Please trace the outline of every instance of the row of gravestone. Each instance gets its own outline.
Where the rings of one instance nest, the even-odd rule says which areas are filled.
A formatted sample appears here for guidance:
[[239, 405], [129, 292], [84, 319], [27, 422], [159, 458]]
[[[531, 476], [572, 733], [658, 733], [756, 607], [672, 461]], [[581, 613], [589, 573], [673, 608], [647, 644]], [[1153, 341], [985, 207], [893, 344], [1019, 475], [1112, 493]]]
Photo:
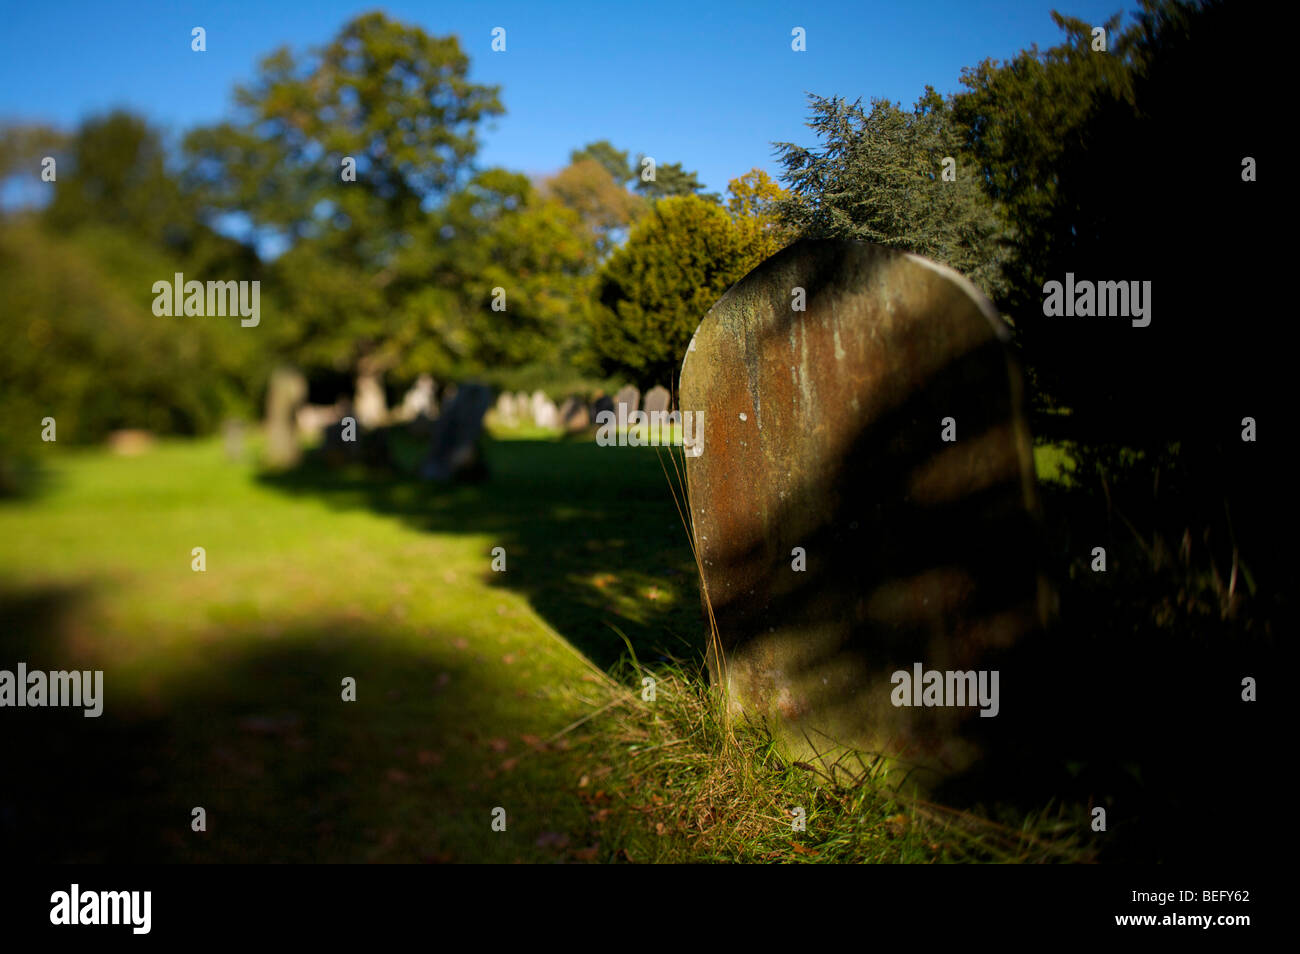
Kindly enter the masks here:
[[637, 388], [629, 385], [621, 389], [612, 396], [601, 394], [589, 403], [578, 396], [569, 396], [558, 406], [539, 390], [532, 394], [503, 392], [499, 396], [494, 409], [497, 422], [508, 427], [527, 425], [569, 431], [583, 431], [596, 424], [601, 413], [607, 411], [614, 413], [617, 420], [624, 421], [634, 412], [641, 410], [648, 412], [660, 411], [667, 412], [672, 404], [671, 395], [667, 388], [656, 386], [646, 392], [643, 407], [641, 394]]
[[[303, 434], [321, 433], [327, 462], [367, 461], [378, 464], [386, 457], [387, 443], [377, 438], [378, 429], [394, 424], [423, 425], [418, 431], [429, 439], [429, 451], [418, 472], [431, 480], [450, 480], [483, 472], [478, 447], [485, 414], [492, 408], [491, 391], [482, 384], [448, 385], [440, 411], [432, 378], [422, 375], [400, 406], [389, 414], [381, 398], [359, 383], [355, 405], [346, 399], [330, 406], [306, 404], [307, 382], [299, 372], [281, 367], [272, 375], [267, 398], [267, 463], [274, 468], [294, 467], [300, 458], [300, 439]], [[529, 425], [572, 432], [584, 431], [595, 425], [602, 410], [615, 413], [617, 420], [627, 420], [642, 402], [639, 390], [628, 385], [612, 396], [600, 395], [590, 404], [578, 396], [569, 396], [558, 408], [544, 392], [501, 392], [494, 407], [497, 422], [505, 426]], [[657, 385], [645, 394], [643, 411], [669, 411], [672, 397], [667, 389]]]

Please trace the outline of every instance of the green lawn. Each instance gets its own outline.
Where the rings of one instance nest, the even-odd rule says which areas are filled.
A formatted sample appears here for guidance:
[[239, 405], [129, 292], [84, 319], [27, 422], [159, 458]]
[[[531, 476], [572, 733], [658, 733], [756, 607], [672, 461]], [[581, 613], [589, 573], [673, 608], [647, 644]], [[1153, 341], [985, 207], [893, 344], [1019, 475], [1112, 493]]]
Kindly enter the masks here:
[[[311, 464], [279, 476], [258, 471], [255, 445], [242, 463], [226, 459], [219, 441], [167, 441], [137, 458], [49, 447], [51, 478], [40, 497], [0, 504], [0, 668], [104, 670], [104, 716], [87, 720], [78, 710], [6, 709], [5, 785], [0, 786], [0, 836], [16, 857], [84, 861], [292, 861], [917, 860], [1038, 856], [1041, 848], [993, 833], [951, 832], [880, 793], [818, 791], [815, 778], [775, 757], [761, 731], [734, 738], [710, 716], [713, 704], [696, 676], [704, 640], [693, 562], [660, 452], [520, 431], [487, 443], [487, 481], [451, 487]], [[642, 672], [623, 665], [621, 690], [606, 674], [630, 648], [666, 686], [658, 705], [637, 702]], [[787, 808], [808, 807], [810, 849], [791, 839]], [[1041, 447], [1036, 456], [1059, 473], [1064, 457]], [[191, 831], [192, 808], [207, 812], [207, 832]], [[357, 701], [341, 699], [343, 678], [356, 679]], [[191, 569], [194, 546], [206, 550], [206, 571]], [[496, 807], [506, 808], [506, 832], [490, 827]], [[496, 547], [505, 548], [505, 572], [491, 568]]]
[[[698, 607], [689, 549], [655, 451], [532, 439], [491, 443], [489, 482], [457, 489], [311, 469], [273, 478], [225, 459], [219, 442], [167, 442], [137, 458], [67, 451], [52, 458], [53, 481], [42, 498], [0, 506], [0, 668], [105, 670], [105, 715], [87, 720], [76, 710], [6, 710], [9, 773], [0, 802], [4, 838], [24, 856], [62, 860], [338, 860], [361, 861], [602, 859], [605, 853], [577, 795], [578, 770], [565, 740], [547, 746], [546, 739], [609, 700], [609, 687], [585, 656], [606, 667], [625, 649], [615, 625], [646, 655], [691, 650]], [[193, 807], [206, 808], [208, 831], [191, 832]], [[357, 679], [357, 702], [341, 700], [341, 679]], [[191, 550], [206, 548], [206, 572], [191, 570]], [[492, 572], [492, 549], [506, 548], [506, 572]], [[505, 833], [490, 829], [496, 806], [507, 810]]]

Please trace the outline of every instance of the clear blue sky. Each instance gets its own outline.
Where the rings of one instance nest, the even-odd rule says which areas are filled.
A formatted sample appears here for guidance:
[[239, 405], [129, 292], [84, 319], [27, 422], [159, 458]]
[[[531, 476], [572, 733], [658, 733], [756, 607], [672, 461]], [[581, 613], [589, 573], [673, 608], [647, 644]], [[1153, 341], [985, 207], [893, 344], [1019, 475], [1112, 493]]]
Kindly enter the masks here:
[[[44, 120], [65, 126], [117, 106], [131, 107], [174, 133], [229, 115], [233, 85], [252, 77], [257, 59], [282, 44], [299, 50], [326, 42], [350, 16], [376, 8], [435, 34], [457, 33], [470, 57], [473, 80], [501, 85], [506, 112], [486, 133], [480, 161], [534, 174], [564, 166], [569, 151], [593, 139], [609, 138], [617, 147], [694, 168], [712, 191], [756, 165], [775, 173], [771, 141], [809, 142], [805, 93], [914, 101], [927, 82], [944, 92], [957, 90], [961, 67], [990, 56], [1003, 59], [1034, 43], [1049, 47], [1061, 38], [1048, 13], [1054, 8], [1094, 23], [1137, 5], [1131, 0], [895, 0], [890, 2], [774, 3], [506, 2], [355, 3], [344, 0], [221, 0], [217, 2], [74, 0], [37, 4], [0, 0], [0, 120]], [[207, 29], [207, 53], [190, 52], [190, 29], [197, 25]], [[807, 31], [807, 52], [791, 52], [791, 30], [798, 25]], [[507, 52], [491, 52], [491, 29], [507, 29]]]

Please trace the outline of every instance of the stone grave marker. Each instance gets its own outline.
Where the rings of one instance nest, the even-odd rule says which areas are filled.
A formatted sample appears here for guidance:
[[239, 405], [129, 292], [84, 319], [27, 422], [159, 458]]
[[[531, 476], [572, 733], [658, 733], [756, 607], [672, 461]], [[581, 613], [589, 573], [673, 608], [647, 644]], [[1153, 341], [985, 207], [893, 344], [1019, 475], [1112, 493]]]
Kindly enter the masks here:
[[273, 372], [268, 386], [266, 421], [266, 461], [271, 468], [283, 468], [295, 466], [299, 460], [301, 452], [296, 425], [296, 413], [307, 397], [307, 381], [297, 370], [281, 367]]
[[725, 685], [731, 710], [764, 719], [794, 757], [812, 759], [851, 749], [885, 755], [890, 778], [925, 788], [974, 768], [996, 738], [997, 713], [1015, 705], [1018, 680], [1050, 678], [1050, 674], [1019, 669], [1014, 651], [1045, 619], [1052, 595], [1039, 569], [1036, 485], [1020, 375], [1007, 350], [1008, 330], [988, 300], [962, 275], [922, 258], [867, 243], [806, 239], [767, 259], [727, 292], [702, 320], [683, 363], [680, 401], [683, 411], [704, 411], [709, 431], [704, 455], [686, 458], [689, 504], [705, 599], [717, 624], [708, 664], [715, 681]]
[[657, 385], [645, 393], [643, 410], [648, 414], [658, 412], [667, 412], [671, 405], [671, 395], [667, 388]]
[[492, 405], [492, 392], [485, 384], [469, 383], [460, 386], [452, 397], [444, 403], [441, 414], [433, 426], [429, 453], [421, 467], [421, 476], [428, 480], [444, 481], [475, 478], [482, 475], [483, 469], [478, 443], [483, 429], [483, 417]]

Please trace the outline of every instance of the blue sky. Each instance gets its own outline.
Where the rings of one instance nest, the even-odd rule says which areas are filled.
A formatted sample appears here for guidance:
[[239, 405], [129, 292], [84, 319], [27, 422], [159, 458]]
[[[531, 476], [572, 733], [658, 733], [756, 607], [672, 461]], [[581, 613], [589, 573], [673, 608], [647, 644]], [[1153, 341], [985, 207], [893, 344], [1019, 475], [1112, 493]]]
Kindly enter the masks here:
[[[722, 191], [728, 180], [757, 166], [776, 172], [771, 141], [810, 143], [805, 93], [914, 101], [928, 81], [942, 92], [956, 91], [961, 68], [987, 57], [1004, 58], [1033, 43], [1049, 47], [1061, 38], [1049, 15], [1053, 7], [1093, 23], [1136, 6], [1131, 0], [911, 0], [829, 3], [641, 3], [493, 2], [357, 3], [344, 0], [231, 0], [203, 3], [165, 0], [29, 3], [0, 2], [0, 120], [44, 120], [68, 127], [87, 115], [122, 106], [137, 110], [174, 133], [230, 115], [232, 86], [252, 77], [259, 57], [286, 43], [296, 50], [322, 44], [352, 15], [377, 8], [435, 34], [456, 33], [470, 56], [473, 80], [500, 85], [507, 112], [486, 131], [480, 161], [538, 175], [563, 166], [572, 148], [606, 137], [618, 147], [697, 170], [708, 189]], [[190, 29], [198, 25], [207, 31], [207, 53], [190, 51]], [[507, 30], [507, 52], [491, 52], [491, 30], [499, 25]], [[791, 29], [806, 28], [807, 52], [791, 51]]]

